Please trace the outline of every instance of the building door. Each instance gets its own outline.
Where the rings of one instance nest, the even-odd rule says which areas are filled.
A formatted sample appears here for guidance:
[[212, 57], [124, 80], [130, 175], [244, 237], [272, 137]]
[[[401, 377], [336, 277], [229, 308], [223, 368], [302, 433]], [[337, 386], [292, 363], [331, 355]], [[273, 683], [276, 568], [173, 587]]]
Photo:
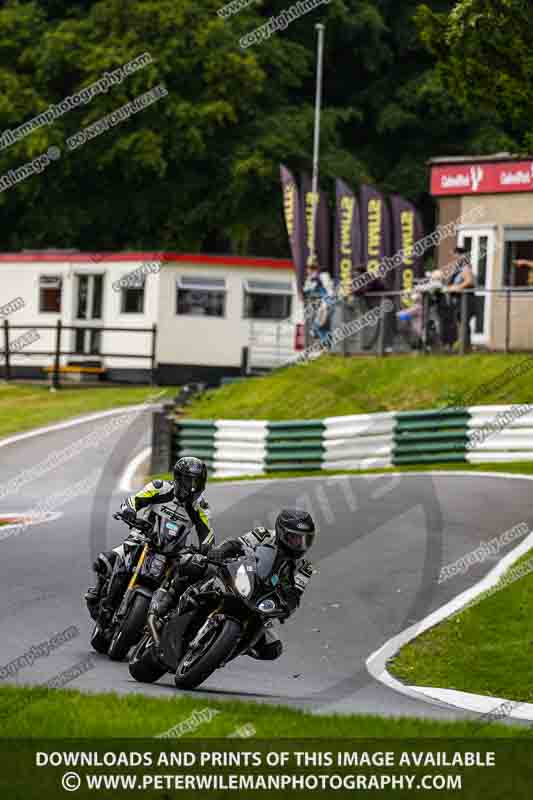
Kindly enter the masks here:
[[458, 245], [466, 248], [470, 254], [472, 268], [476, 281], [476, 287], [479, 291], [475, 297], [475, 315], [471, 321], [472, 335], [472, 343], [479, 345], [488, 345], [490, 340], [490, 330], [492, 299], [492, 294], [481, 294], [481, 289], [492, 289], [492, 272], [495, 253], [496, 236], [494, 228], [473, 228], [460, 230], [458, 234]]
[[[80, 326], [75, 332], [74, 349], [78, 355], [99, 355], [101, 348], [101, 331], [96, 329], [102, 325], [103, 292], [103, 274], [77, 274], [76, 320], [76, 324]], [[85, 323], [82, 328], [81, 322]]]

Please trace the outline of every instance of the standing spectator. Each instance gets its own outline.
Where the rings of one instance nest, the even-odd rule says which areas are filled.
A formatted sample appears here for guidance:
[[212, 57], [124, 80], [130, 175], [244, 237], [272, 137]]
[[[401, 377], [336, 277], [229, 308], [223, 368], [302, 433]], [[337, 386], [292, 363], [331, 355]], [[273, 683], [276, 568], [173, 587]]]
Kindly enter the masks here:
[[514, 262], [516, 266], [521, 267], [533, 268], [533, 262], [532, 260], [524, 259], [515, 259]]
[[455, 255], [457, 256], [453, 271], [448, 281], [447, 292], [453, 295], [456, 321], [461, 322], [462, 294], [466, 291], [466, 298], [465, 341], [465, 348], [470, 351], [471, 345], [471, 339], [470, 320], [475, 312], [475, 303], [474, 296], [471, 290], [475, 287], [475, 281], [468, 251], [464, 247], [456, 246], [454, 250]]
[[512, 269], [509, 278], [509, 285], [513, 287], [527, 288], [531, 289], [533, 286], [533, 260], [526, 258], [517, 258], [512, 260], [512, 264], [519, 269], [518, 270]]
[[406, 299], [409, 304], [396, 313], [396, 317], [399, 322], [399, 330], [406, 338], [412, 349], [421, 349], [423, 340], [423, 318], [424, 316], [422, 294], [418, 291], [406, 292]]
[[330, 334], [334, 299], [333, 283], [330, 274], [321, 270], [318, 264], [308, 266], [307, 276], [303, 289], [304, 298], [311, 303], [314, 310], [311, 332], [313, 337], [318, 338], [321, 344], [326, 344], [328, 335]]

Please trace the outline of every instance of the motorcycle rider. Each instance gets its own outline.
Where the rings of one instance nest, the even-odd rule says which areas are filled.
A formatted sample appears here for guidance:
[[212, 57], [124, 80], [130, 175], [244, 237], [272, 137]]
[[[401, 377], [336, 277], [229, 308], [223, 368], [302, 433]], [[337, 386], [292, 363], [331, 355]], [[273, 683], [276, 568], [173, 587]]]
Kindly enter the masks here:
[[[121, 514], [125, 521], [134, 522], [139, 518], [151, 522], [156, 522], [156, 512], [166, 505], [174, 512], [184, 509], [188, 518], [188, 532], [184, 540], [185, 547], [194, 526], [200, 543], [200, 552], [206, 552], [214, 543], [214, 534], [210, 521], [211, 514], [208, 503], [204, 496], [207, 474], [207, 467], [200, 459], [193, 457], [180, 457], [173, 468], [173, 481], [153, 480], [137, 493], [127, 498], [121, 505]], [[132, 530], [121, 545], [98, 555], [93, 565], [96, 576], [96, 587], [88, 589], [85, 598], [90, 615], [105, 625], [110, 619], [118, 606], [125, 591], [130, 577], [125, 566], [124, 546], [139, 539], [139, 534]], [[105, 597], [101, 597], [103, 588], [108, 578], [111, 578]]]
[[[304, 558], [313, 543], [316, 532], [312, 516], [305, 511], [296, 509], [284, 509], [277, 515], [274, 529], [269, 530], [261, 526], [256, 527], [242, 536], [225, 540], [221, 544], [210, 549], [207, 555], [210, 561], [222, 561], [243, 555], [245, 546], [255, 548], [261, 545], [269, 545], [277, 549], [272, 572], [272, 578], [287, 609], [287, 613], [283, 621], [292, 615], [299, 605], [301, 597], [314, 570], [312, 564]], [[154, 618], [156, 627], [160, 627], [162, 619], [178, 604], [180, 597], [187, 587], [205, 577], [209, 569], [216, 571], [216, 567], [210, 565], [205, 554], [185, 552], [177, 560], [174, 575], [168, 587], [158, 589], [153, 596], [149, 613]], [[261, 636], [247, 654], [259, 660], [274, 660], [282, 655], [282, 642], [268, 629]]]

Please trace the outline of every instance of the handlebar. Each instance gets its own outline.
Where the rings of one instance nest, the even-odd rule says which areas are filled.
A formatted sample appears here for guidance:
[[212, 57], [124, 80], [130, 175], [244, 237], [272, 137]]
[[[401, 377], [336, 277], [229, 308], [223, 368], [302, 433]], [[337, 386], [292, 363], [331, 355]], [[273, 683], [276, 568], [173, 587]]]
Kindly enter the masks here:
[[150, 523], [145, 520], [140, 519], [133, 521], [125, 518], [118, 512], [113, 514], [113, 518], [121, 521], [127, 524], [130, 528], [136, 528], [146, 535], [149, 535], [152, 531], [153, 527], [151, 523]]

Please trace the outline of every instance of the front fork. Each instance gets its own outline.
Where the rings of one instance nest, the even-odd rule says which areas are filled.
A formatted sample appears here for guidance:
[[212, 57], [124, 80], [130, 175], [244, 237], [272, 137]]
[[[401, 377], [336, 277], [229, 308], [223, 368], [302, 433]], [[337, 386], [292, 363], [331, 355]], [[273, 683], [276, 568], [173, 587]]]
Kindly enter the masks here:
[[115, 615], [115, 619], [119, 620], [123, 618], [125, 615], [129, 606], [130, 599], [138, 581], [138, 577], [147, 554], [149, 545], [145, 544], [143, 548], [127, 588], [124, 594], [123, 598]]

